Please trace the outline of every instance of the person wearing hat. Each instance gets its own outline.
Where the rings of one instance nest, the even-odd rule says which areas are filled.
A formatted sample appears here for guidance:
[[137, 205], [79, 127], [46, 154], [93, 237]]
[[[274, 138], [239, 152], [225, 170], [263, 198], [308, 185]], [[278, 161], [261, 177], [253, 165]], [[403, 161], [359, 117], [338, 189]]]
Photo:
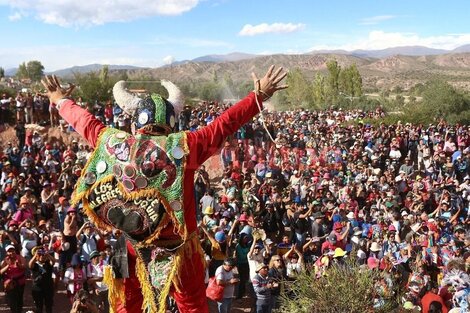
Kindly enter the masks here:
[[210, 206], [207, 206], [202, 212], [204, 215], [202, 219], [202, 226], [207, 230], [212, 232], [216, 232], [218, 228], [216, 219], [214, 217], [215, 212], [214, 207]]
[[223, 148], [222, 148], [220, 153], [221, 161], [222, 165], [223, 163], [223, 169], [225, 170], [230, 166], [232, 165], [232, 151], [231, 146], [229, 141], [226, 141]]
[[227, 313], [231, 312], [231, 308], [232, 302], [235, 292], [235, 286], [241, 281], [234, 276], [233, 270], [236, 266], [236, 259], [228, 257], [224, 260], [222, 265], [217, 268], [215, 272], [215, 277], [218, 285], [224, 286], [224, 291], [222, 300], [218, 303], [217, 301], [218, 313]]
[[[263, 78], [259, 79], [253, 74], [255, 91], [223, 113], [210, 124], [196, 131], [175, 133], [175, 120], [183, 104], [181, 91], [171, 82], [162, 81], [162, 85], [168, 90], [168, 100], [157, 94], [142, 99], [126, 90], [124, 81], [117, 82], [113, 89], [113, 95], [117, 103], [132, 119], [132, 134], [106, 126], [68, 97], [74, 88], [63, 89], [56, 76], [48, 76], [42, 81], [51, 103], [56, 103], [62, 117], [95, 148], [88, 162], [99, 166], [86, 166], [77, 184], [74, 202], [84, 201], [84, 211], [99, 228], [115, 227], [123, 230], [133, 239], [132, 244], [143, 253], [151, 253], [157, 243], [179, 239], [183, 242], [173, 253], [185, 256], [183, 261], [171, 263], [172, 270], [176, 275], [174, 280], [165, 280], [165, 288], [159, 289], [164, 293], [158, 294], [154, 288], [143, 295], [134, 291], [139, 289], [135, 284], [123, 287], [132, 290], [127, 293], [126, 305], [144, 296], [150, 311], [164, 312], [166, 308], [158, 308], [154, 300], [165, 298], [170, 289], [175, 290], [173, 295], [181, 311], [188, 310], [207, 312], [208, 308], [205, 298], [203, 260], [198, 237], [193, 235], [197, 232], [196, 212], [194, 194], [194, 171], [222, 145], [226, 137], [253, 118], [258, 112], [262, 101], [272, 96], [276, 91], [288, 87], [280, 84], [286, 75], [272, 66]], [[92, 186], [104, 185], [110, 183], [115, 191], [118, 186], [124, 196], [114, 202], [113, 209], [103, 210], [109, 201], [103, 203], [93, 202], [94, 193], [90, 192]], [[129, 206], [144, 195], [152, 194], [149, 200], [159, 200], [159, 207], [142, 211], [140, 215], [132, 214], [124, 216], [121, 208]], [[139, 273], [138, 277], [142, 284], [153, 284], [147, 276]], [[140, 257], [141, 253], [131, 256], [141, 262], [149, 263]], [[113, 173], [117, 173], [113, 180], [108, 179]], [[156, 162], [156, 155], [164, 159]], [[129, 177], [122, 172], [135, 174]], [[110, 161], [104, 163], [103, 156]], [[137, 158], [146, 162], [135, 162]]]
[[292, 245], [291, 249], [285, 254], [283, 256], [284, 261], [286, 269], [286, 274], [288, 278], [293, 280], [297, 278], [297, 277], [301, 272], [305, 270], [305, 265], [303, 253], [298, 250], [296, 245]]
[[90, 262], [87, 266], [87, 281], [89, 290], [93, 291], [94, 297], [95, 302], [102, 312], [109, 312], [108, 289], [107, 285], [103, 283], [104, 267], [107, 264], [101, 258], [100, 251], [95, 250], [90, 253]]
[[[100, 237], [95, 231], [94, 225], [89, 221], [83, 224], [77, 232], [75, 237], [81, 247], [81, 255], [83, 256], [86, 263], [90, 263], [90, 257], [92, 252], [98, 249], [97, 245]], [[64, 234], [65, 236], [65, 231]], [[72, 246], [72, 241], [71, 244]]]
[[52, 218], [54, 211], [55, 207], [54, 206], [54, 199], [58, 192], [57, 190], [53, 190], [49, 181], [45, 181], [43, 184], [43, 188], [41, 192], [41, 216], [47, 220]]
[[[376, 242], [375, 241], [369, 246], [370, 254], [367, 263], [367, 264], [371, 263], [375, 263], [379, 262], [380, 264], [380, 255], [382, 250], [382, 246]], [[372, 259], [374, 260], [371, 260]]]
[[32, 189], [31, 187], [27, 186], [24, 189], [25, 193], [20, 199], [20, 203], [24, 197], [29, 203], [29, 205], [32, 211], [35, 213], [39, 206], [39, 203], [37, 197], [33, 194]]
[[326, 236], [323, 226], [323, 220], [325, 216], [323, 213], [319, 212], [314, 212], [310, 218], [310, 219], [314, 221], [311, 223], [311, 234], [312, 238], [316, 237], [320, 239], [320, 241], [323, 241]]
[[345, 263], [344, 258], [346, 255], [348, 253], [339, 247], [334, 250], [333, 258], [333, 262], [338, 265], [344, 265]]
[[[199, 201], [199, 205], [198, 206], [200, 211], [206, 211], [208, 207], [212, 209], [212, 212], [216, 206], [214, 195], [214, 189], [212, 188], [208, 188], [205, 193], [201, 198]], [[205, 214], [207, 213], [202, 213]]]
[[232, 242], [231, 238], [235, 227], [235, 222], [227, 235], [223, 230], [217, 230], [214, 235], [211, 231], [206, 230], [205, 227], [201, 227], [206, 236], [210, 243], [211, 247], [211, 260], [209, 266], [209, 277], [214, 276], [216, 270], [223, 262], [228, 255], [230, 246]]
[[351, 222], [348, 221], [347, 224], [346, 228], [343, 232], [343, 224], [340, 222], [335, 222], [333, 226], [333, 231], [329, 234], [336, 236], [336, 247], [340, 247], [344, 250], [346, 247], [346, 241], [349, 234], [349, 231], [351, 227]]
[[257, 242], [256, 238], [255, 237], [252, 241], [252, 246], [251, 244], [250, 250], [247, 255], [248, 262], [249, 264], [250, 274], [250, 278], [254, 277], [256, 273], [256, 269], [260, 264], [264, 264], [264, 258], [266, 251], [264, 248], [263, 244]]
[[270, 313], [272, 310], [272, 299], [271, 290], [276, 287], [276, 283], [272, 282], [269, 278], [269, 266], [263, 263], [259, 263], [256, 268], [256, 273], [252, 279], [253, 286], [256, 296], [256, 313]]
[[323, 254], [327, 251], [333, 251], [338, 247], [337, 244], [337, 238], [335, 234], [329, 234], [327, 238], [328, 239], [324, 241], [321, 247], [321, 253]]
[[36, 312], [43, 312], [43, 305], [45, 308], [46, 313], [52, 313], [54, 292], [54, 284], [52, 276], [55, 260], [53, 256], [47, 253], [43, 246], [37, 246], [32, 249], [33, 258], [28, 263], [32, 276], [32, 285], [31, 290], [34, 303], [36, 307]]
[[0, 265], [0, 274], [3, 278], [4, 289], [7, 302], [11, 312], [19, 313], [23, 310], [24, 291], [26, 280], [25, 272], [27, 264], [25, 258], [17, 254], [14, 245], [9, 245], [5, 248], [6, 252], [6, 256]]
[[28, 219], [34, 219], [34, 215], [30, 207], [29, 199], [22, 197], [20, 201], [18, 209], [15, 214], [14, 214], [12, 219], [16, 221], [21, 224], [24, 221]]

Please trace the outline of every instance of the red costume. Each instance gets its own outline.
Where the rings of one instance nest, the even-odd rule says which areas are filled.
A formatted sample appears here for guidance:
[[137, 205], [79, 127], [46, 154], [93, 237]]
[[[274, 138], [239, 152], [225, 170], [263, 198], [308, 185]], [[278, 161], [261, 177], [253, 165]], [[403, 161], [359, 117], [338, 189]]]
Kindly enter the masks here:
[[[197, 226], [194, 193], [194, 173], [206, 160], [217, 152], [227, 137], [232, 134], [259, 112], [254, 93], [250, 93], [247, 97], [227, 110], [211, 124], [197, 131], [186, 133], [186, 141], [189, 152], [187, 156], [184, 169], [183, 194], [184, 220], [187, 234], [197, 234]], [[181, 313], [191, 312], [200, 313], [208, 312], [204, 283], [205, 267], [198, 241], [196, 240], [198, 248], [190, 250], [191, 254], [185, 254], [178, 268], [178, 283], [173, 282], [170, 292], [176, 301]], [[88, 112], [69, 99], [61, 102], [59, 112], [65, 120], [95, 148], [99, 143], [100, 135], [106, 130], [106, 126]], [[116, 312], [142, 312], [143, 302], [145, 302], [145, 286], [139, 286], [139, 281], [136, 277], [135, 259], [136, 260], [135, 250], [128, 242], [129, 277], [124, 280], [125, 303], [121, 301]], [[181, 239], [174, 223], [170, 222], [159, 233], [158, 240], [172, 240]], [[257, 97], [260, 104], [262, 97]], [[160, 306], [159, 311], [165, 310]]]

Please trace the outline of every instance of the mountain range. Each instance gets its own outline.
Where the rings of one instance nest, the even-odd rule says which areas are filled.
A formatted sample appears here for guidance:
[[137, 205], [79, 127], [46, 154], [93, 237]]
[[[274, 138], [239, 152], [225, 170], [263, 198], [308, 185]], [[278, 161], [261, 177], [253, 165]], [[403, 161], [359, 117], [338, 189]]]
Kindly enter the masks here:
[[[227, 72], [235, 83], [249, 80], [251, 71], [262, 72], [272, 64], [280, 65], [287, 69], [294, 68], [300, 68], [306, 76], [310, 78], [314, 76], [316, 72], [326, 72], [326, 62], [335, 58], [342, 67], [356, 64], [362, 76], [365, 87], [378, 88], [400, 86], [406, 89], [418, 83], [434, 77], [439, 77], [448, 81], [457, 87], [466, 88], [470, 87], [470, 43], [452, 50], [436, 49], [420, 46], [407, 46], [390, 48], [379, 50], [356, 50], [352, 51], [338, 50], [318, 50], [303, 54], [294, 55], [290, 54], [258, 55], [237, 52], [224, 55], [208, 55], [189, 60], [178, 61], [158, 68], [147, 68], [123, 65], [108, 65], [110, 72], [125, 71], [130, 80], [145, 77], [156, 80], [166, 78], [178, 83], [194, 80], [212, 80], [215, 73], [219, 77], [223, 77]], [[69, 77], [76, 73], [83, 73], [99, 70], [103, 65], [97, 64], [82, 66], [76, 66], [48, 73], [64, 77]], [[6, 75], [12, 75], [14, 71], [6, 70]]]

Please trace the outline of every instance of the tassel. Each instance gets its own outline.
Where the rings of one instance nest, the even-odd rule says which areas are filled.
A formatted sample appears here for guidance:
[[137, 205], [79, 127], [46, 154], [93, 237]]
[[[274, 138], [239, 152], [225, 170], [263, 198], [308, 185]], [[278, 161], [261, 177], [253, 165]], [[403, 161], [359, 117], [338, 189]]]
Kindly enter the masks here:
[[[125, 306], [125, 293], [123, 279], [115, 279], [113, 271], [112, 266], [108, 265], [104, 267], [103, 279], [103, 283], [108, 286], [108, 299], [110, 306], [110, 313], [115, 313], [117, 309], [118, 304], [120, 303]], [[117, 301], [119, 298], [119, 302]]]
[[[141, 258], [137, 256], [136, 264], [136, 268], [135, 272], [140, 283], [142, 295], [143, 295], [143, 299], [142, 308], [143, 312], [149, 312], [153, 313], [158, 311], [155, 301], [152, 287], [149, 281], [147, 270], [145, 265]], [[163, 313], [165, 308], [163, 305]]]

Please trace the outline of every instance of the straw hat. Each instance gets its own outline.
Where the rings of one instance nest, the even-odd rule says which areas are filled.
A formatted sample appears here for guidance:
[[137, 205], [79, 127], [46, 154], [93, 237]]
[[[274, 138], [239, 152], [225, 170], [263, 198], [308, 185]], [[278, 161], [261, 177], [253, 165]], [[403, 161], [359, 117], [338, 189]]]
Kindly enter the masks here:
[[370, 251], [374, 252], [378, 252], [381, 251], [382, 247], [376, 242], [374, 242], [371, 244]]

